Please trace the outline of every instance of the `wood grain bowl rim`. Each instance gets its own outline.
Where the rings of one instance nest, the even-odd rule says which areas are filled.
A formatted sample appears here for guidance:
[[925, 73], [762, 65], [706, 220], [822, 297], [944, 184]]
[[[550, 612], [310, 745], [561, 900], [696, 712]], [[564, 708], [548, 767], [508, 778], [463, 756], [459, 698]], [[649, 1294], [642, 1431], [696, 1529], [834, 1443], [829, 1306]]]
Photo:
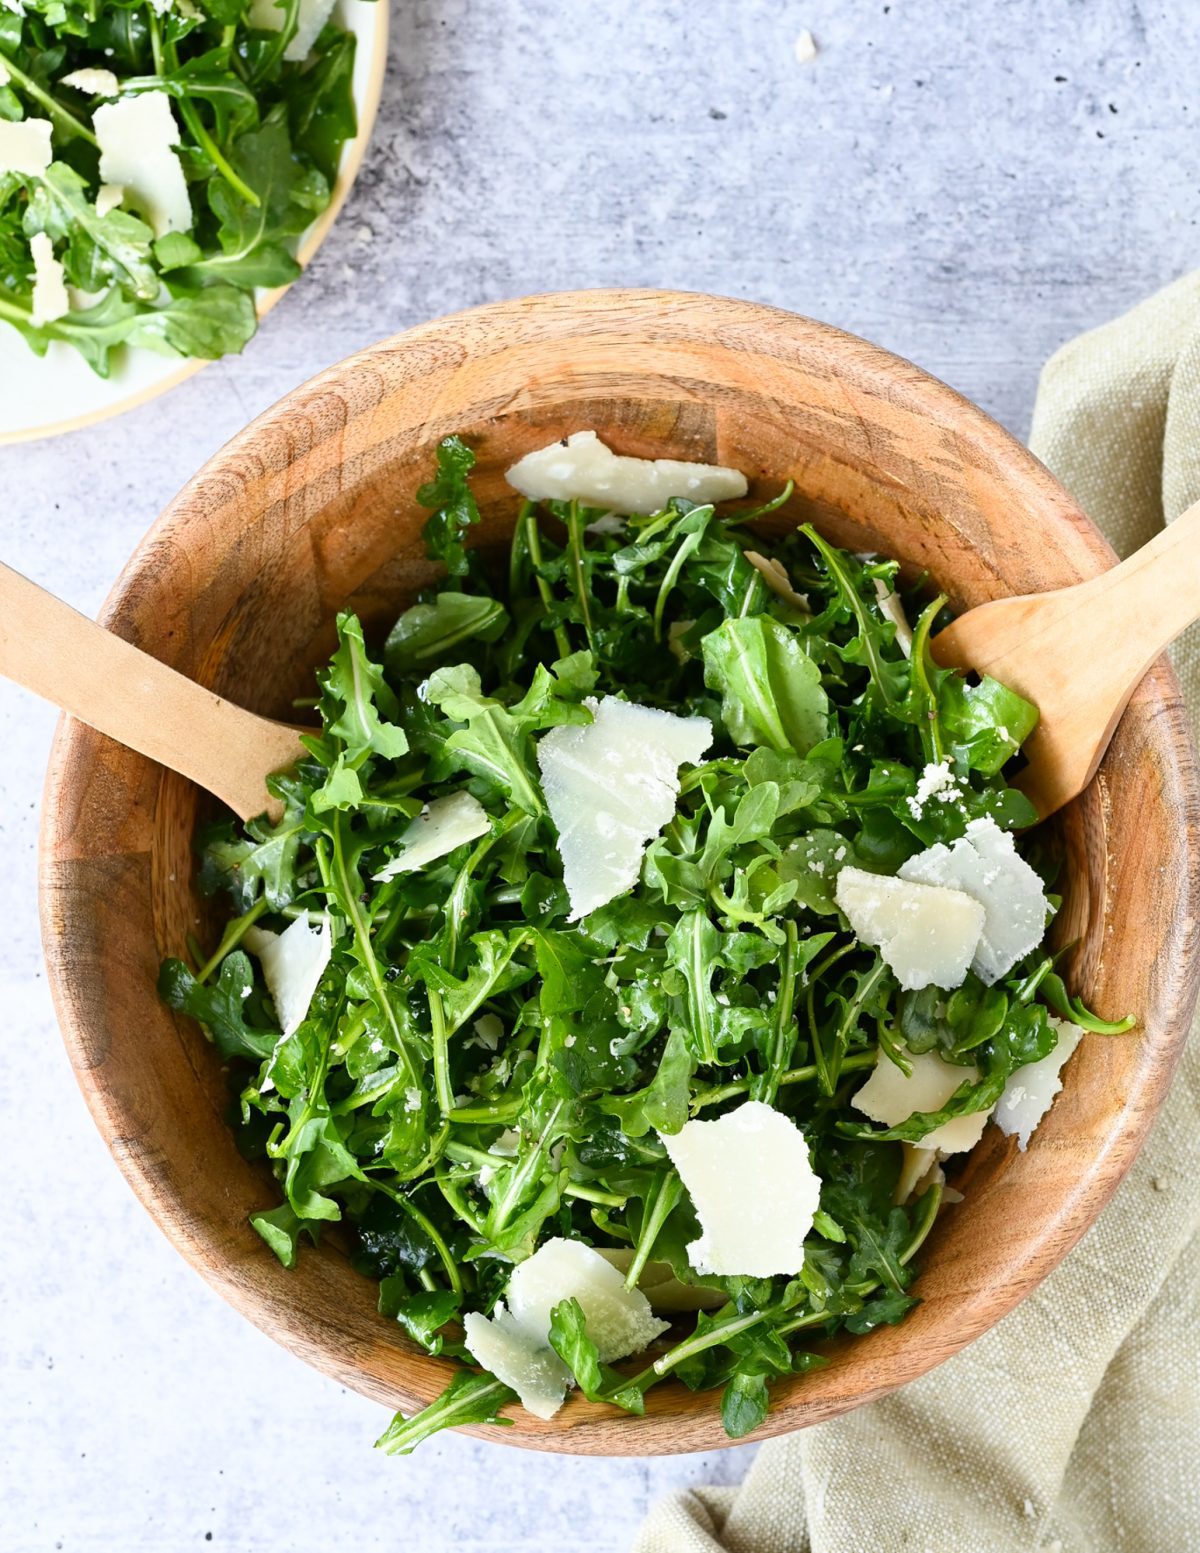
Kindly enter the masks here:
[[[606, 329], [660, 333], [701, 308], [734, 332], [750, 326], [828, 354], [839, 375], [896, 395], [957, 431], [986, 455], [1019, 506], [1070, 532], [1079, 575], [1111, 565], [1112, 551], [1094, 526], [1042, 465], [1002, 427], [941, 382], [899, 357], [827, 325], [756, 304], [676, 292], [601, 291], [551, 294], [473, 309], [408, 330], [333, 367], [287, 395], [210, 459], [151, 527], [110, 593], [100, 618], [123, 635], [145, 571], [170, 554], [203, 507], [204, 493], [240, 481], [245, 470], [278, 462], [278, 430], [295, 431], [290, 463], [307, 448], [307, 433], [331, 395], [351, 398], [358, 387], [369, 405], [377, 366], [431, 346], [504, 329], [536, 336], [576, 310], [601, 315]], [[1187, 1035], [1200, 976], [1200, 947], [1191, 926], [1200, 915], [1200, 791], [1191, 741], [1174, 677], [1164, 660], [1153, 668], [1131, 708], [1149, 708], [1145, 745], [1153, 751], [1163, 788], [1157, 802], [1177, 821], [1170, 877], [1179, 893], [1179, 906], [1164, 931], [1169, 957], [1147, 1009], [1147, 1022], [1162, 1030], [1153, 1066], [1123, 1106], [1087, 1179], [1065, 1195], [1063, 1210], [1008, 1287], [969, 1291], [955, 1325], [927, 1351], [902, 1350], [890, 1373], [860, 1385], [814, 1397], [813, 1377], [799, 1377], [781, 1394], [756, 1440], [829, 1418], [915, 1379], [980, 1335], [1030, 1292], [1075, 1244], [1109, 1199], [1139, 1149], [1159, 1106]], [[87, 969], [73, 962], [53, 871], [87, 782], [98, 737], [64, 717], [56, 733], [47, 777], [40, 855], [42, 925], [50, 984], [72, 1067], [94, 1119], [136, 1195], [174, 1245], [218, 1292], [265, 1332], [316, 1367], [379, 1401], [414, 1403], [359, 1371], [357, 1352], [309, 1326], [293, 1302], [284, 1312], [226, 1263], [221, 1244], [194, 1237], [178, 1200], [166, 1199], [151, 1163], [125, 1141], [129, 1119], [92, 1075], [90, 1034], [69, 992], [74, 978]], [[518, 1414], [514, 1429], [480, 1431], [502, 1443], [543, 1450], [622, 1455], [709, 1449], [727, 1445], [711, 1396], [706, 1416], [680, 1422], [664, 1392], [651, 1393], [647, 1418], [632, 1422], [574, 1399], [549, 1425]], [[442, 1384], [444, 1365], [421, 1358], [431, 1374]], [[1107, 803], [1103, 766], [1095, 789]]]

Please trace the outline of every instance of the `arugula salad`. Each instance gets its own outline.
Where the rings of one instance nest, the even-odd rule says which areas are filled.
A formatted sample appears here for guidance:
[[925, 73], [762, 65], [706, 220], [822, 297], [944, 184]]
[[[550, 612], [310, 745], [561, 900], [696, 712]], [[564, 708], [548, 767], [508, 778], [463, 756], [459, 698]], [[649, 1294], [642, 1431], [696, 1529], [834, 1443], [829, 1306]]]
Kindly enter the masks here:
[[822, 1365], [820, 1339], [905, 1319], [920, 1248], [948, 1196], [941, 1161], [974, 1146], [990, 1117], [1023, 1147], [1061, 1085], [1060, 1069], [1086, 1031], [1118, 1033], [1071, 998], [1042, 942], [1057, 901], [1013, 835], [1037, 817], [1003, 772], [1037, 722], [1034, 707], [991, 679], [974, 684], [933, 664], [929, 636], [947, 617], [941, 597], [925, 603], [910, 629], [893, 561], [838, 550], [808, 525], [769, 541], [755, 525], [790, 495], [752, 512], [737, 470], [618, 457], [584, 431], [510, 469], [515, 525], [506, 553], [468, 547], [478, 517], [468, 445], [449, 437], [424, 488], [427, 550], [444, 571], [372, 652], [354, 615], [339, 617], [337, 653], [319, 677], [321, 726], [297, 769], [271, 779], [283, 818], [216, 825], [202, 837], [201, 889], [227, 893], [234, 911], [215, 950], [163, 963], [159, 990], [171, 1007], [199, 1020], [230, 1069], [239, 1147], [270, 1162], [281, 1200], [251, 1222], [286, 1267], [328, 1233], [379, 1286], [379, 1309], [424, 1349], [462, 1362], [442, 1397], [413, 1417], [397, 1416], [378, 1444], [404, 1453], [443, 1426], [495, 1422], [510, 1403], [551, 1418], [569, 1392], [636, 1416], [664, 1378], [718, 1394], [724, 1429], [739, 1438], [762, 1424], [779, 1381]]
[[207, 359], [242, 350], [256, 330], [255, 289], [286, 285], [300, 274], [294, 242], [329, 204], [343, 145], [357, 133], [351, 83], [356, 38], [333, 21], [331, 0], [0, 0], [0, 321], [14, 327], [40, 356], [54, 340], [74, 347], [101, 377], [109, 376], [111, 351], [125, 344]]

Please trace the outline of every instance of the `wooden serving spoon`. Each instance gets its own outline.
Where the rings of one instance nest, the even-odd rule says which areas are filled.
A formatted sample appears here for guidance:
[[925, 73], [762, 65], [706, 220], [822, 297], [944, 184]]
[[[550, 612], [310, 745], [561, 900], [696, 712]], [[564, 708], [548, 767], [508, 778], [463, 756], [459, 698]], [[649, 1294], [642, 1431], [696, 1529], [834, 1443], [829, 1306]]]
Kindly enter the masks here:
[[265, 777], [292, 764], [303, 754], [296, 729], [250, 713], [230, 703], [108, 631], [18, 573], [0, 563], [0, 673], [62, 708], [93, 728], [185, 776], [217, 796], [244, 821], [264, 812], [275, 819], [283, 806], [266, 791]]
[[1015, 781], [1045, 819], [1082, 791], [1094, 775], [1132, 693], [1160, 653], [1200, 615], [1200, 501], [1124, 562], [1089, 581], [1043, 594], [1000, 599], [970, 610], [937, 636], [930, 647], [941, 665], [988, 674], [1039, 706], [1039, 724], [1023, 749], [1030, 763]]

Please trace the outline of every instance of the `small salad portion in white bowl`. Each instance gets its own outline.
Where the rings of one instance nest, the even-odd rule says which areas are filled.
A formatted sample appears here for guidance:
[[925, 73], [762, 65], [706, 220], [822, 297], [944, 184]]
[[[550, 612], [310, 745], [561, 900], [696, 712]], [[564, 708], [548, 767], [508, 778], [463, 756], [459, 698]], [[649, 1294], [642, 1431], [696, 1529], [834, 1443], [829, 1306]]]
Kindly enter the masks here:
[[378, 102], [386, 53], [387, 5], [373, 0], [171, 0], [93, 8], [41, 0], [16, 0], [0, 13], [0, 442], [46, 435], [116, 413], [179, 382], [206, 361], [244, 349], [263, 315], [300, 273], [333, 222], [359, 167]]

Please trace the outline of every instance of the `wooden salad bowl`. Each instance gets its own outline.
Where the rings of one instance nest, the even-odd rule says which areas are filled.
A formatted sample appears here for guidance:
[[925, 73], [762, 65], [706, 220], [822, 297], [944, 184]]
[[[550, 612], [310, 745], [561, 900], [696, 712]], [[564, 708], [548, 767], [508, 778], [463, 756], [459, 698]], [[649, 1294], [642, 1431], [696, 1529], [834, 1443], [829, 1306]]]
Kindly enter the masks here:
[[[284, 716], [332, 649], [334, 612], [350, 605], [378, 637], [434, 571], [423, 552], [415, 490], [430, 472], [438, 439], [459, 431], [476, 447], [482, 546], [505, 542], [517, 504], [502, 475], [520, 454], [589, 427], [622, 452], [720, 462], [746, 471], [756, 498], [772, 497], [789, 478], [797, 490], [775, 528], [809, 518], [840, 545], [898, 556], [912, 573], [927, 571], [956, 607], [1072, 584], [1111, 565], [1113, 552], [1068, 494], [1025, 448], [980, 410], [911, 364], [828, 326], [755, 304], [674, 292], [600, 291], [543, 296], [476, 309], [413, 329], [343, 362], [287, 396], [220, 451], [158, 518], [119, 579], [101, 617], [110, 628], [214, 690], [265, 714]], [[387, 1407], [411, 1410], [434, 1399], [454, 1371], [450, 1361], [427, 1357], [375, 1309], [375, 1288], [330, 1240], [285, 1271], [246, 1221], [280, 1199], [265, 1165], [243, 1161], [223, 1118], [229, 1091], [216, 1054], [195, 1024], [162, 1006], [154, 989], [160, 958], [181, 952], [189, 931], [209, 942], [216, 918], [193, 886], [193, 832], [210, 802], [185, 781], [65, 717], [53, 745], [41, 839], [42, 922], [50, 979], [69, 1054], [92, 1115], [134, 1191], [179, 1251], [253, 1323], [317, 1367]], [[778, 1386], [763, 1436], [826, 1420], [921, 1376], [996, 1323], [1066, 1255], [1108, 1201], [1152, 1124], [1185, 1040], [1197, 991], [1200, 894], [1200, 807], [1195, 760], [1174, 677], [1164, 660], [1135, 693], [1095, 782], [1056, 822], [1065, 860], [1060, 942], [1079, 941], [1066, 962], [1068, 985], [1105, 1018], [1136, 1014], [1137, 1032], [1121, 1038], [1087, 1037], [1067, 1070], [1065, 1088], [1025, 1154], [991, 1127], [956, 1179], [965, 1200], [944, 1212], [921, 1255], [920, 1304], [902, 1325], [829, 1343], [830, 1366]], [[726, 1445], [714, 1394], [692, 1394], [674, 1380], [650, 1391], [644, 1420], [574, 1399], [549, 1423], [512, 1408], [514, 1426], [488, 1437], [533, 1449], [619, 1455], [682, 1452]]]

